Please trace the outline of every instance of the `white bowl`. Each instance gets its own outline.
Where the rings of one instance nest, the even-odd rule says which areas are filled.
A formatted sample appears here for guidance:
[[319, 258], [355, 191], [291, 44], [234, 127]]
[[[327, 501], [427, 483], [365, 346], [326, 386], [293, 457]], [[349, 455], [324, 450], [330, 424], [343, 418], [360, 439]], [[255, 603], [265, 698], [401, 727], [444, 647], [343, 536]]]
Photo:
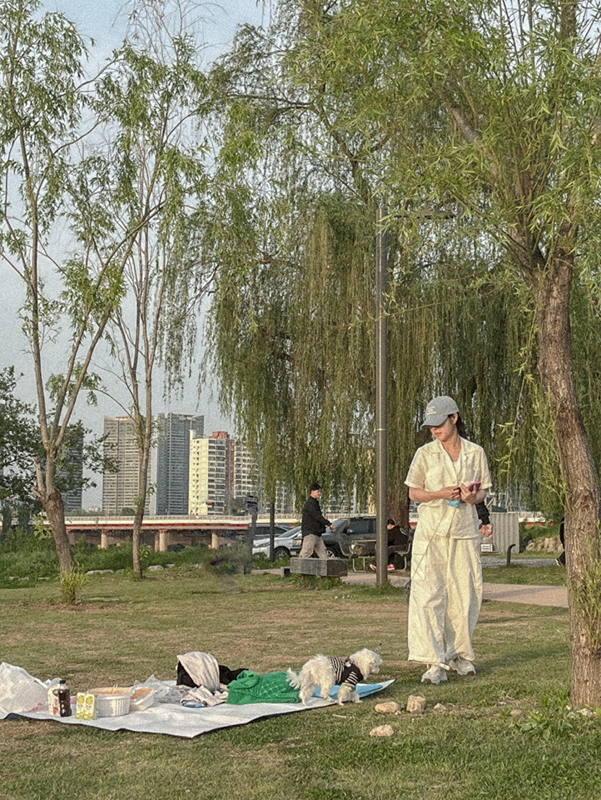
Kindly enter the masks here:
[[115, 717], [129, 714], [132, 692], [131, 688], [113, 687], [115, 688], [101, 688], [91, 689], [89, 693], [96, 695], [96, 717]]

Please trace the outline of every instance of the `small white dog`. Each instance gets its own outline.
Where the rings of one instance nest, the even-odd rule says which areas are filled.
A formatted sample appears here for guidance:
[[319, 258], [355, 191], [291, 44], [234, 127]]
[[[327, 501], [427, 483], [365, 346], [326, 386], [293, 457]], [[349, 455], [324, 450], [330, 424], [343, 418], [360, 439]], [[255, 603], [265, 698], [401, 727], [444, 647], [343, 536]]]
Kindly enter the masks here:
[[288, 682], [295, 688], [300, 689], [300, 698], [305, 706], [314, 693], [317, 687], [321, 687], [321, 697], [334, 701], [330, 693], [335, 685], [339, 684], [338, 702], [341, 706], [345, 702], [362, 702], [356, 690], [357, 684], [369, 675], [378, 673], [382, 660], [377, 651], [363, 649], [345, 659], [331, 656], [317, 655], [304, 664], [299, 674], [288, 669]]

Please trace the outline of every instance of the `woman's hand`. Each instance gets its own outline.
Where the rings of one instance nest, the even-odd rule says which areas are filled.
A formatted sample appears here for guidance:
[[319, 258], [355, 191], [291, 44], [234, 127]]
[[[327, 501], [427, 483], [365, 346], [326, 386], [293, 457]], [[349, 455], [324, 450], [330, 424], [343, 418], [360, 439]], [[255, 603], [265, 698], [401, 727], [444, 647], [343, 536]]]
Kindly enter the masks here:
[[490, 524], [483, 524], [480, 529], [480, 533], [484, 536], [490, 539], [491, 539], [493, 535], [493, 531], [492, 524], [488, 523]]
[[460, 486], [451, 486], [435, 491], [428, 491], [423, 489], [412, 487], [409, 490], [409, 496], [411, 500], [418, 503], [435, 501], [438, 500], [460, 500], [461, 494]]
[[456, 486], [449, 487], [445, 487], [437, 492], [437, 496], [441, 499], [448, 500], [459, 500], [461, 495], [460, 487]]
[[465, 484], [461, 484], [460, 495], [461, 493], [461, 501], [473, 505], [478, 503], [480, 499], [479, 487], [476, 485], [470, 490]]

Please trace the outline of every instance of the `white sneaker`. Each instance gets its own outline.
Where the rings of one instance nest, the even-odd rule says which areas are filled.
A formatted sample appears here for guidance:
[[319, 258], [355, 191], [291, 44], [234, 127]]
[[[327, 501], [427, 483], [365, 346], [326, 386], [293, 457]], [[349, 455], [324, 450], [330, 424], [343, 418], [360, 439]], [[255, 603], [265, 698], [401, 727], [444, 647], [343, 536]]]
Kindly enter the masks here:
[[438, 684], [447, 681], [447, 675], [445, 670], [441, 667], [437, 665], [430, 665], [428, 670], [421, 676], [421, 682], [425, 684]]
[[476, 672], [473, 663], [468, 660], [458, 656], [449, 660], [449, 669], [461, 676], [473, 676]]

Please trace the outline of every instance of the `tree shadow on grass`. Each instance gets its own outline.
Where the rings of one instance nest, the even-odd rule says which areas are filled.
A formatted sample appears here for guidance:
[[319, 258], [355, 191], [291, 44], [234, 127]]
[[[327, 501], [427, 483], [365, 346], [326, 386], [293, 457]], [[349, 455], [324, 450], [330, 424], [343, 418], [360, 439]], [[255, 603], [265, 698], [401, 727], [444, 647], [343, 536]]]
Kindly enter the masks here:
[[546, 647], [528, 648], [520, 649], [519, 642], [514, 650], [506, 655], [500, 656], [490, 659], [484, 659], [478, 662], [478, 675], [485, 675], [501, 667], [514, 666], [518, 664], [526, 664], [530, 662], [539, 661], [542, 663], [560, 660], [568, 657], [569, 650], [567, 640], [565, 644], [554, 644]]

